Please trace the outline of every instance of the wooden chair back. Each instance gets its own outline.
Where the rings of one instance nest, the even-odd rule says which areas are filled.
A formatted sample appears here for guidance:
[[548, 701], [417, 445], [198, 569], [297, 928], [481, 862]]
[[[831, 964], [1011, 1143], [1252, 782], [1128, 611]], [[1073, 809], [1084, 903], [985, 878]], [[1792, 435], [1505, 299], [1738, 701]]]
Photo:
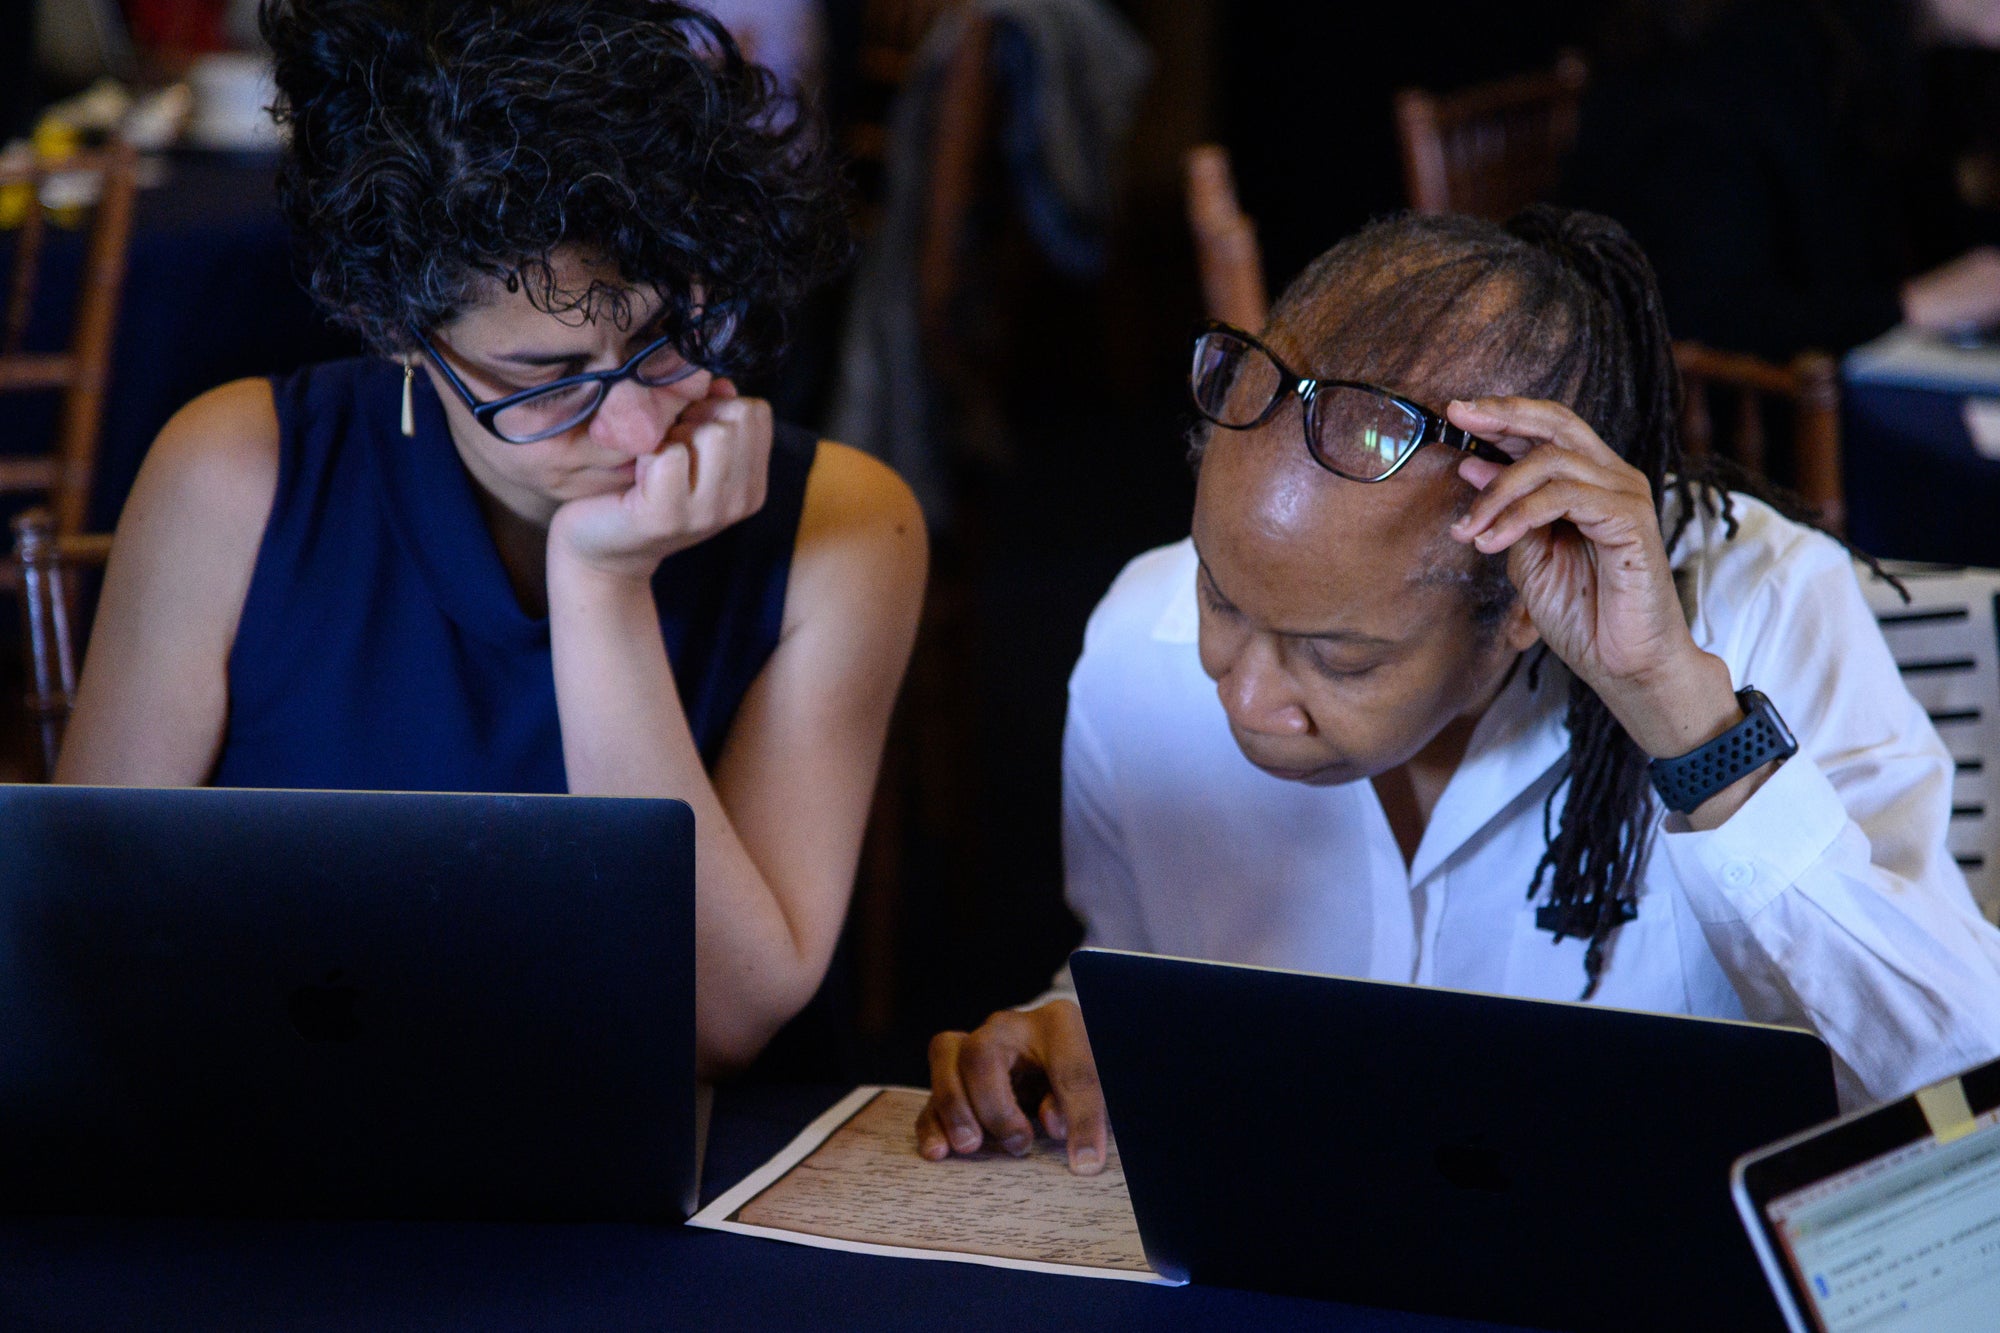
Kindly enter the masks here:
[[1200, 144], [1186, 152], [1185, 162], [1187, 214], [1194, 242], [1205, 311], [1209, 316], [1253, 333], [1261, 331], [1269, 316], [1269, 301], [1255, 224], [1240, 208], [1227, 149], [1215, 144]]
[[20, 587], [27, 688], [24, 701], [29, 728], [38, 734], [41, 779], [51, 777], [74, 701], [81, 651], [79, 612], [87, 576], [101, 572], [110, 551], [111, 537], [101, 534], [63, 535], [51, 510], [38, 507], [16, 516], [12, 523], [15, 536], [12, 574]]
[[[29, 202], [17, 233], [0, 342], [0, 392], [60, 391], [62, 398], [57, 435], [47, 453], [0, 455], [0, 494], [29, 492], [47, 496], [59, 533], [79, 534], [85, 526], [132, 222], [137, 154], [128, 144], [117, 144], [54, 162], [33, 158], [22, 165], [0, 168], [0, 187], [25, 188]], [[55, 173], [95, 175], [98, 189], [81, 267], [71, 337], [66, 351], [37, 353], [24, 350], [50, 222], [41, 201], [44, 183]]]
[[1558, 181], [1563, 161], [1576, 140], [1581, 97], [1588, 75], [1582, 57], [1566, 51], [1551, 70], [1525, 74], [1443, 95], [1410, 88], [1395, 94], [1394, 110], [1409, 202], [1417, 211], [1462, 213], [1502, 221], [1527, 204], [1546, 197]]
[[[1674, 350], [1685, 388], [1682, 422], [1683, 447], [1691, 454], [1703, 455], [1722, 447], [1739, 464], [1788, 488], [1810, 504], [1830, 531], [1840, 532], [1845, 524], [1837, 363], [1825, 352], [1807, 351], [1782, 366], [1747, 354], [1723, 352], [1693, 342], [1677, 342]], [[1790, 415], [1792, 426], [1790, 469], [1777, 473], [1767, 438], [1767, 408], [1775, 405]], [[1718, 407], [1725, 408], [1727, 428], [1717, 432]]]

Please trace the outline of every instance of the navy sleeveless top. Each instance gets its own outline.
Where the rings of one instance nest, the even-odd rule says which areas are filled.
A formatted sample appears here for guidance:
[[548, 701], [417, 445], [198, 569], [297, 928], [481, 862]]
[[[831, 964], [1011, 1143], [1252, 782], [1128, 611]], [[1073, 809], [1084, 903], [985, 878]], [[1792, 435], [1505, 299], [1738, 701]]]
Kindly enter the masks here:
[[[272, 380], [281, 444], [277, 490], [228, 664], [229, 715], [213, 784], [231, 786], [538, 793], [566, 791], [547, 619], [528, 616], [513, 591], [428, 377], [414, 381], [415, 438], [400, 434], [401, 367], [384, 360], [365, 358], [314, 365]], [[743, 697], [778, 643], [789, 568], [816, 442], [810, 433], [781, 424], [774, 437], [766, 504], [757, 514], [662, 562], [652, 585], [681, 701], [704, 761], [712, 767]]]

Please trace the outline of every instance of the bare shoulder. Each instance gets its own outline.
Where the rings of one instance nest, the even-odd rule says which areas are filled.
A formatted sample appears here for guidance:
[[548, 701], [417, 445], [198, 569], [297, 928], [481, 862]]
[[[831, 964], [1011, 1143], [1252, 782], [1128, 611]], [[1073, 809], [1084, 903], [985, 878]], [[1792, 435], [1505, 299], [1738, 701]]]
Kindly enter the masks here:
[[263, 379], [244, 379], [225, 384], [192, 400], [171, 418], [150, 449], [134, 488], [134, 504], [167, 501], [188, 521], [252, 516], [260, 528], [276, 489], [279, 461], [279, 427], [270, 383]]
[[205, 781], [213, 767], [227, 715], [227, 661], [277, 486], [279, 431], [269, 383], [245, 379], [203, 394], [174, 416], [149, 450], [119, 523], [58, 771], [58, 781], [180, 786]]
[[113, 565], [142, 566], [148, 583], [164, 577], [181, 587], [201, 586], [213, 589], [225, 603], [240, 605], [274, 500], [279, 470], [279, 429], [269, 381], [239, 380], [202, 394], [174, 415], [149, 450], [119, 523]]
[[279, 426], [268, 380], [237, 380], [201, 395], [179, 411], [162, 430], [146, 457], [120, 520], [107, 577], [103, 616], [184, 638], [213, 637], [225, 643], [233, 637], [276, 492], [279, 466]]
[[889, 467], [861, 451], [831, 441], [821, 441], [808, 481], [795, 549], [792, 582], [811, 596], [788, 599], [787, 622], [794, 620], [794, 607], [875, 605], [883, 610], [913, 609], [920, 603], [927, 573], [928, 543], [923, 515], [909, 486]]

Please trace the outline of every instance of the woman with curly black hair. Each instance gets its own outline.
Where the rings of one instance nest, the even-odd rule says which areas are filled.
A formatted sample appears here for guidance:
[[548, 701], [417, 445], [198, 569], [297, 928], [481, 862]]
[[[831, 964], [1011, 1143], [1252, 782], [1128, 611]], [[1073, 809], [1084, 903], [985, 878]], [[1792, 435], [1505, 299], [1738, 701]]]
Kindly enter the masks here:
[[921, 521], [907, 488], [874, 460], [784, 424], [725, 378], [777, 348], [787, 311], [846, 254], [843, 196], [812, 124], [707, 16], [665, 0], [265, 0], [261, 23], [277, 58], [280, 118], [291, 128], [280, 188], [317, 300], [378, 355], [220, 387], [184, 408], [161, 433], [126, 506], [58, 778], [70, 782], [593, 793], [682, 797], [694, 807], [698, 832], [698, 1045], [707, 1069], [743, 1064], [816, 990], [840, 930], [890, 708], [913, 640], [927, 559]]

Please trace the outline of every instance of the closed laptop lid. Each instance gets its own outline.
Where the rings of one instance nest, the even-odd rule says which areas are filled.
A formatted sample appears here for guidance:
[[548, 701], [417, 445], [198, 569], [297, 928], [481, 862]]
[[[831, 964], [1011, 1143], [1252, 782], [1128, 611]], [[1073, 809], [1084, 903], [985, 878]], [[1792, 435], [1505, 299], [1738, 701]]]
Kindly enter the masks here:
[[1823, 1118], [1836, 1108], [1830, 1054], [1817, 1036], [1793, 1030], [1087, 949], [1070, 960], [1139, 1227], [1155, 1268], [1193, 1280], [1560, 1329], [1781, 1328], [1729, 1202], [1729, 1163], [1748, 1146]]
[[300, 791], [104, 789], [0, 786], [0, 1207], [8, 1211], [203, 1213], [392, 1217], [658, 1219], [685, 1215], [695, 1193], [693, 820], [684, 803], [656, 800]]
[[1905, 1097], [1809, 1130], [1740, 1159], [1733, 1174], [1733, 1193], [1779, 1304], [1797, 1333], [1984, 1333], [2000, 1325], [2000, 1059]]

